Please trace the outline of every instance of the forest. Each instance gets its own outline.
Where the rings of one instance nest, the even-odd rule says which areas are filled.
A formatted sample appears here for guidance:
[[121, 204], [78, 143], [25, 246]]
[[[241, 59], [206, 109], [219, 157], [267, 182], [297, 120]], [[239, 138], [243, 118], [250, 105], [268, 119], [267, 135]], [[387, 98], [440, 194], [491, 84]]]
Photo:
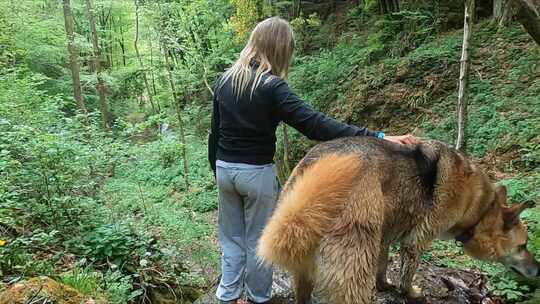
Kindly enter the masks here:
[[[0, 0], [0, 303], [203, 303], [220, 276], [217, 236], [217, 189], [207, 158], [207, 138], [210, 125], [214, 81], [236, 60], [256, 22], [277, 15], [287, 19], [295, 30], [296, 47], [289, 80], [291, 88], [315, 108], [339, 120], [392, 134], [408, 134], [456, 143], [499, 184], [506, 185], [511, 203], [540, 203], [540, 2], [536, 0], [313, 0], [309, 1], [291, 0]], [[540, 280], [525, 280], [495, 264], [470, 259], [455, 241], [436, 241], [422, 257], [422, 273], [448, 278], [442, 286], [426, 288], [433, 303], [540, 303]], [[282, 185], [292, 169], [314, 143], [292, 128], [282, 124], [278, 130], [278, 149], [275, 159]], [[521, 214], [529, 226], [529, 250], [540, 258], [540, 208], [534, 206]], [[465, 293], [470, 302], [450, 302], [452, 291]], [[379, 303], [403, 303], [391, 299]], [[428, 280], [422, 284], [438, 285]]]

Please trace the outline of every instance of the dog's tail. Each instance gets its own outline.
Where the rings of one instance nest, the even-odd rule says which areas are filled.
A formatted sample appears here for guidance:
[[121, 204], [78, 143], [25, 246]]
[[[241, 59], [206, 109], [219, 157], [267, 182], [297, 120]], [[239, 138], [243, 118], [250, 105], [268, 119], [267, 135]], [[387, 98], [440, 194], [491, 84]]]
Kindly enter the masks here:
[[361, 162], [357, 155], [347, 154], [331, 154], [321, 158], [304, 170], [301, 176], [297, 177], [295, 182], [282, 194], [277, 208], [265, 229], [259, 241], [257, 252], [263, 263], [280, 265], [288, 269], [295, 269], [302, 266], [306, 259], [317, 247], [322, 236], [339, 215], [348, 199], [356, 179], [361, 171]]

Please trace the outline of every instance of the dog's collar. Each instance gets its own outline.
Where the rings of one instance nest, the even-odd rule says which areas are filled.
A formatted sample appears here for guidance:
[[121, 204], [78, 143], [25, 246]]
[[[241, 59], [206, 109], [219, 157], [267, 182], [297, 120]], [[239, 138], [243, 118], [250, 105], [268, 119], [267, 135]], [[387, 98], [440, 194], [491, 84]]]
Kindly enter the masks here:
[[478, 221], [474, 224], [455, 237], [455, 240], [463, 244], [463, 245], [470, 241], [470, 240], [474, 238], [474, 235], [476, 227], [484, 218], [487, 214], [492, 208], [495, 203], [495, 198], [488, 206], [484, 211], [482, 215]]

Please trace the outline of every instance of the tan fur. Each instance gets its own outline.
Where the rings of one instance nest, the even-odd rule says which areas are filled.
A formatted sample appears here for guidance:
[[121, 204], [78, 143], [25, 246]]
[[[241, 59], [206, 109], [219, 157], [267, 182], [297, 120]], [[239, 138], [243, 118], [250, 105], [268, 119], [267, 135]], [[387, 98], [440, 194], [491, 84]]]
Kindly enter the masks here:
[[[476, 258], [500, 262], [526, 276], [538, 275], [538, 265], [525, 247], [528, 233], [518, 218], [523, 206], [507, 207], [505, 188], [493, 185], [486, 175], [462, 154], [439, 142], [426, 142], [412, 151], [369, 138], [348, 138], [318, 145], [298, 164], [283, 190], [278, 207], [262, 234], [257, 251], [264, 262], [279, 265], [291, 271], [295, 277], [296, 301], [300, 304], [309, 303], [312, 291], [320, 295], [329, 303], [364, 304], [373, 303], [374, 287], [382, 290], [392, 287], [385, 278], [389, 245], [400, 241], [401, 268], [399, 289], [409, 300], [418, 301], [423, 295], [411, 285], [422, 254], [436, 238], [455, 238], [472, 229], [475, 235], [464, 244], [466, 253]], [[422, 177], [422, 167], [435, 174]]]
[[278, 205], [271, 222], [267, 225], [259, 242], [258, 254], [264, 262], [277, 264], [289, 268], [295, 268], [304, 263], [306, 258], [313, 253], [319, 244], [319, 240], [333, 222], [335, 218], [341, 211], [352, 188], [353, 183], [361, 165], [360, 160], [354, 155], [342, 155], [332, 154], [322, 158], [304, 172], [296, 181], [293, 188], [286, 191], [279, 201]]

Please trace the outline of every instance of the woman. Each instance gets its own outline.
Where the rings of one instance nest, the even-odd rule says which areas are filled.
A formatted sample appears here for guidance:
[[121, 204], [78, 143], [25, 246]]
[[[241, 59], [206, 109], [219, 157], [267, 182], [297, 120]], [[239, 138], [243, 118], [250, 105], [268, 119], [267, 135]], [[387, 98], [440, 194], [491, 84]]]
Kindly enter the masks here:
[[293, 31], [287, 21], [277, 17], [272, 17], [261, 22], [256, 26], [238, 59], [216, 84], [209, 144], [209, 158], [211, 166], [216, 174], [219, 197], [219, 239], [222, 250], [222, 276], [216, 295], [221, 303], [237, 303], [244, 289], [249, 303], [265, 303], [271, 299], [272, 269], [258, 263], [255, 253], [257, 241], [275, 206], [278, 194], [278, 186], [273, 161], [276, 139], [275, 132], [279, 123], [283, 121], [311, 139], [324, 141], [346, 136], [372, 136], [402, 144], [413, 144], [416, 140], [412, 135], [396, 136], [386, 136], [382, 133], [341, 123], [313, 109], [292, 92], [286, 81], [294, 47]]

